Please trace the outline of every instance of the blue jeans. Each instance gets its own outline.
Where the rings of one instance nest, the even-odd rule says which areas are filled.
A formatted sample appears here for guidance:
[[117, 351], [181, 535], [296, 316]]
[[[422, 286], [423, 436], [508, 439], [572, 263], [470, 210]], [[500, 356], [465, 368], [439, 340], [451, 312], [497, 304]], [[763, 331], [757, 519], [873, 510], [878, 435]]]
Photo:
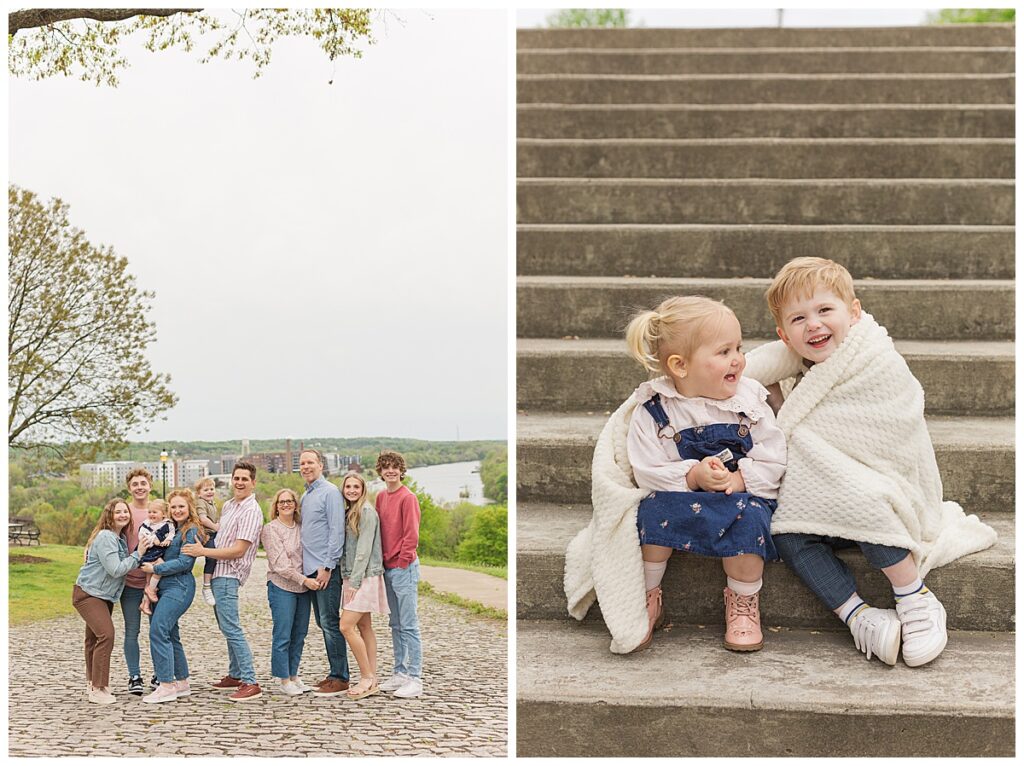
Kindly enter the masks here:
[[254, 684], [256, 680], [251, 650], [245, 637], [240, 621], [238, 599], [239, 580], [229, 577], [214, 577], [210, 583], [216, 602], [214, 609], [218, 625], [227, 642], [229, 664], [228, 675], [249, 684]]
[[875, 569], [883, 569], [901, 562], [909, 555], [909, 551], [905, 549], [838, 538], [807, 534], [787, 533], [772, 536], [781, 557], [786, 563], [830, 610], [838, 608], [856, 592], [856, 583], [848, 567], [835, 553], [835, 549], [859, 546], [869, 564]]
[[143, 589], [126, 586], [123, 590], [120, 601], [125, 626], [123, 644], [123, 649], [128, 672], [130, 677], [141, 676], [139, 637], [142, 615], [140, 608], [144, 593]]
[[267, 585], [268, 599], [273, 621], [271, 663], [272, 676], [281, 679], [297, 676], [309, 624], [311, 605], [311, 591], [296, 593], [285, 590], [268, 581]]
[[384, 573], [387, 599], [390, 612], [389, 624], [391, 628], [395, 658], [393, 673], [419, 678], [422, 671], [422, 648], [417, 613], [417, 605], [419, 574], [419, 563], [417, 558], [406, 568], [386, 569]]
[[[311, 604], [317, 625], [323, 631], [326, 652], [329, 664], [329, 677], [335, 679], [347, 682], [349, 678], [349, 671], [346, 642], [340, 631], [340, 612], [342, 583], [339, 566], [332, 569], [327, 588], [311, 592]], [[315, 573], [307, 576], [316, 577]]]
[[195, 595], [196, 586], [192, 572], [161, 579], [158, 588], [159, 599], [153, 607], [153, 614], [150, 621], [150, 648], [155, 672], [161, 684], [189, 678], [189, 670], [185, 654], [180, 639], [178, 621], [191, 605]]

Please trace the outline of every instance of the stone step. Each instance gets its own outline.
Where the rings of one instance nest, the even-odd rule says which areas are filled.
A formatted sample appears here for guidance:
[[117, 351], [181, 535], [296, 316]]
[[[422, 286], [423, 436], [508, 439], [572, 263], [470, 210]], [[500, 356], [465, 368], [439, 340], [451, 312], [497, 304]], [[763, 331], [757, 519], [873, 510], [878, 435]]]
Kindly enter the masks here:
[[[990, 417], [938, 416], [928, 415], [927, 423], [946, 497], [960, 503], [967, 512], [982, 515], [1014, 513], [1015, 489], [1015, 429], [1012, 417]], [[517, 416], [517, 501], [572, 504], [589, 503], [591, 499], [591, 468], [594, 446], [609, 415], [602, 412], [596, 414], [533, 411]]]
[[849, 47], [1013, 46], [1015, 42], [1015, 28], [1013, 24], [969, 24], [965, 25], [930, 25], [899, 27], [833, 28], [636, 28], [612, 29], [517, 29], [517, 50], [563, 48], [637, 49], [678, 48]]
[[738, 656], [723, 649], [718, 629], [677, 629], [659, 633], [652, 647], [634, 656], [612, 655], [604, 626], [520, 620], [517, 631], [517, 756], [646, 756], [887, 756], [1014, 756], [1015, 642], [1013, 634], [953, 632], [943, 656], [922, 668], [889, 667], [856, 651], [849, 635], [836, 632], [783, 631], [769, 634], [763, 651]]
[[[980, 518], [1000, 535], [996, 545], [929, 572], [926, 582], [945, 605], [949, 629], [996, 631], [1015, 630], [1014, 605], [1015, 551], [1014, 516], [1007, 514], [983, 514]], [[517, 612], [519, 619], [571, 619], [567, 612], [563, 584], [565, 549], [571, 539], [591, 521], [591, 505], [562, 505], [521, 503], [517, 504]], [[672, 555], [663, 582], [666, 621], [681, 625], [724, 626], [722, 596], [725, 578], [719, 559], [679, 553]], [[761, 603], [762, 625], [775, 627], [834, 629], [841, 627], [832, 613], [826, 609], [784, 562], [766, 562]], [[858, 549], [839, 551], [840, 558], [848, 565], [857, 582], [859, 594], [870, 604], [891, 608], [893, 604], [891, 588], [881, 571], [871, 569]], [[601, 621], [600, 609], [595, 605], [586, 620]]]
[[745, 104], [749, 103], [832, 104], [885, 103], [892, 104], [1009, 104], [1014, 102], [1014, 76], [1010, 74], [976, 75], [879, 74], [817, 75], [523, 75], [517, 76], [517, 103], [578, 104]]
[[517, 177], [620, 178], [978, 178], [1012, 178], [1014, 174], [1014, 139], [900, 139], [850, 138], [828, 139], [784, 138], [748, 139], [519, 139], [517, 143]]
[[564, 105], [520, 104], [517, 109], [517, 132], [520, 137], [537, 138], [726, 138], [798, 137], [819, 138], [867, 137], [872, 138], [998, 138], [1014, 136], [1014, 108], [1012, 104], [988, 105], [883, 105], [761, 104], [739, 105]]
[[[597, 338], [619, 336], [638, 308], [651, 308], [672, 295], [702, 295], [725, 302], [736, 314], [746, 337], [775, 337], [776, 325], [766, 306], [764, 296], [772, 280], [765, 278], [667, 278], [524, 276], [517, 279], [517, 336], [525, 338], [558, 338], [570, 336]], [[1002, 340], [1014, 337], [1015, 283], [1011, 280], [856, 280], [856, 296], [877, 321], [906, 340]]]
[[519, 223], [798, 224], [1012, 225], [1014, 221], [1014, 183], [1010, 180], [878, 180], [856, 179], [822, 180], [709, 179], [695, 180], [621, 179], [520, 179], [517, 183], [517, 214]]
[[794, 74], [843, 73], [1012, 73], [1014, 69], [1014, 47], [956, 47], [851, 47], [655, 49], [584, 49], [578, 48], [521, 50], [517, 52], [517, 72], [521, 74], [595, 74], [654, 75], [736, 73], [759, 74], [789, 73]]
[[791, 258], [824, 254], [844, 264], [855, 278], [902, 279], [1012, 279], [1014, 275], [1014, 228], [1010, 226], [859, 226], [833, 225], [811, 226], [764, 225], [554, 225], [532, 224], [518, 226], [516, 243], [519, 275], [534, 276], [556, 274], [568, 276], [636, 275], [677, 278], [771, 277]]
[[[646, 372], [627, 355], [624, 339], [559, 340], [547, 339], [522, 339], [518, 341], [517, 366], [518, 409], [556, 411], [608, 411], [617, 407], [647, 376]], [[1014, 343], [1009, 341], [897, 341], [896, 346], [925, 390], [926, 412], [933, 415], [1011, 416], [1014, 408]], [[747, 350], [758, 344], [754, 338], [744, 342]]]

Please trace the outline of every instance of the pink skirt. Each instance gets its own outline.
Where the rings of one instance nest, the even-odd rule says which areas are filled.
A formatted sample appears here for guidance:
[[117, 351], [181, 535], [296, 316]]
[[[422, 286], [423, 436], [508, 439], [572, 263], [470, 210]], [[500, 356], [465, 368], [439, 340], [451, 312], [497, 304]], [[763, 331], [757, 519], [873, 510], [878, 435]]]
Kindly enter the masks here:
[[344, 600], [344, 589], [350, 588], [350, 580], [346, 577], [343, 582], [343, 609], [364, 613], [390, 614], [387, 600], [385, 584], [383, 574], [363, 579], [359, 588], [354, 596], [350, 599]]

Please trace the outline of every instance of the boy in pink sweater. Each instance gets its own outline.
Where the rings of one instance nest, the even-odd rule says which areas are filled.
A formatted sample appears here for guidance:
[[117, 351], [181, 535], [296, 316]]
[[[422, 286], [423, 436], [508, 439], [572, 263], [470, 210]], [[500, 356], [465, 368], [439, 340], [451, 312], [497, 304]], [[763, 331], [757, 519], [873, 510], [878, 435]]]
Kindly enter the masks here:
[[419, 573], [417, 550], [419, 534], [420, 508], [416, 495], [401, 483], [406, 471], [404, 456], [388, 449], [379, 454], [375, 469], [387, 485], [377, 496], [375, 506], [379, 518], [386, 592], [389, 609], [395, 659], [392, 677], [380, 685], [381, 690], [394, 692], [396, 697], [410, 698], [420, 696], [422, 689], [421, 673], [422, 663], [421, 641], [417, 613], [417, 600]]

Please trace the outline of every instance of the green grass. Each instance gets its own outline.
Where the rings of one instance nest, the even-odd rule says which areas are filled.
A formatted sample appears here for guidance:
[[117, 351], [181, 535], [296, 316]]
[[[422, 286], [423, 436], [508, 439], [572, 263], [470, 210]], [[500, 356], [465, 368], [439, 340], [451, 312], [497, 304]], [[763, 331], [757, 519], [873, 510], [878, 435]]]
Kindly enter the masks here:
[[63, 616], [74, 612], [71, 602], [72, 589], [83, 561], [83, 548], [78, 546], [43, 545], [39, 546], [16, 546], [8, 548], [10, 559], [23, 554], [48, 560], [44, 563], [9, 563], [9, 624], [16, 625]]
[[508, 568], [495, 566], [457, 562], [442, 560], [420, 555], [419, 558], [421, 563], [428, 566], [432, 566], [461, 569], [474, 572], [491, 575], [506, 580], [508, 579]]
[[[71, 602], [72, 590], [83, 561], [83, 547], [46, 544], [39, 546], [9, 546], [9, 558], [25, 555], [47, 559], [45, 563], [40, 562], [19, 564], [12, 561], [9, 565], [9, 625], [19, 625], [64, 616], [75, 612]], [[198, 572], [202, 572], [202, 559], [196, 564]]]
[[422, 580], [418, 583], [418, 592], [420, 596], [428, 597], [441, 602], [457, 606], [482, 616], [507, 622], [508, 618], [507, 611], [486, 606], [478, 602], [462, 598], [458, 595], [436, 591], [430, 584]]

